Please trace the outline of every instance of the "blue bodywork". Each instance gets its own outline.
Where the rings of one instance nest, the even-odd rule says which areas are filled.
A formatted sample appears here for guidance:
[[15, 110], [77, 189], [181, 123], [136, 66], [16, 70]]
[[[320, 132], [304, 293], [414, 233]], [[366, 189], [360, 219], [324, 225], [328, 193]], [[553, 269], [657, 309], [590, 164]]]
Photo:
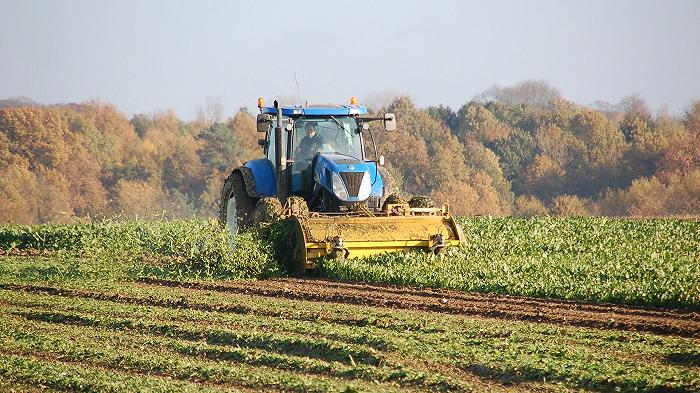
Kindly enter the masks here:
[[314, 171], [314, 177], [315, 183], [333, 193], [332, 184], [332, 173], [340, 174], [342, 172], [364, 172], [370, 185], [370, 195], [364, 198], [348, 196], [347, 198], [338, 198], [345, 202], [363, 202], [370, 196], [376, 196], [381, 197], [383, 192], [383, 181], [379, 173], [375, 162], [364, 162], [350, 156], [339, 154], [330, 154], [322, 153], [317, 156]]
[[[300, 106], [282, 106], [282, 115], [285, 116], [335, 116], [362, 115], [367, 114], [367, 111], [366, 107], [357, 105], [339, 105], [335, 106], [304, 107]], [[262, 107], [262, 113], [275, 115], [277, 113], [275, 107]]]
[[[350, 172], [368, 172], [371, 188], [371, 192], [370, 196], [383, 196], [383, 192], [384, 182], [378, 170], [375, 162], [364, 162], [348, 156], [332, 154], [319, 154], [313, 175], [315, 182], [332, 192], [332, 189], [327, 186], [332, 183], [328, 177], [331, 173]], [[276, 196], [276, 187], [274, 173], [274, 168], [270, 160], [266, 158], [261, 158], [246, 162], [244, 166], [251, 170], [255, 183], [255, 190], [259, 197], [272, 197]], [[295, 194], [303, 194], [301, 174], [297, 173], [292, 180], [292, 192]], [[363, 201], [358, 198], [349, 197], [344, 201], [351, 202], [358, 202]], [[352, 160], [352, 163], [347, 163], [348, 160]]]
[[[362, 202], [371, 197], [383, 197], [384, 183], [375, 162], [365, 162], [362, 157], [356, 157], [340, 154], [321, 153], [314, 158], [313, 185], [315, 191], [319, 186], [324, 188], [343, 202]], [[257, 197], [273, 197], [277, 195], [275, 181], [275, 169], [273, 163], [267, 158], [261, 158], [246, 162], [245, 166], [251, 170], [254, 180]], [[306, 116], [353, 116], [367, 114], [367, 108], [357, 105], [338, 105], [336, 106], [313, 106], [309, 107], [295, 106], [282, 106], [282, 114], [289, 117]], [[365, 173], [362, 180], [369, 182], [369, 195], [361, 193], [354, 197], [349, 195], [343, 199], [333, 191], [333, 173], [340, 177], [340, 173], [354, 172]], [[312, 189], [304, 190], [302, 174], [295, 170], [292, 177], [291, 192], [298, 195], [311, 195]], [[262, 107], [262, 113], [275, 115], [277, 110], [273, 107]], [[347, 184], [341, 180], [347, 191]]]
[[259, 197], [274, 197], [276, 194], [276, 188], [274, 167], [271, 161], [266, 158], [261, 158], [246, 162], [244, 166], [251, 170], [255, 183], [255, 190]]

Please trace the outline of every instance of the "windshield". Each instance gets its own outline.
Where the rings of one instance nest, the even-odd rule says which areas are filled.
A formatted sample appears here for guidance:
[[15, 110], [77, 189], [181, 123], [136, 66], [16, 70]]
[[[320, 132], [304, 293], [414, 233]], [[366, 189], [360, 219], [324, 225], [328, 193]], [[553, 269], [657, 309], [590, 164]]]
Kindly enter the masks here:
[[303, 116], [296, 119], [294, 123], [295, 131], [294, 135], [295, 161], [309, 160], [317, 153], [338, 153], [351, 156], [362, 160], [362, 149], [357, 120], [353, 117], [343, 116]]

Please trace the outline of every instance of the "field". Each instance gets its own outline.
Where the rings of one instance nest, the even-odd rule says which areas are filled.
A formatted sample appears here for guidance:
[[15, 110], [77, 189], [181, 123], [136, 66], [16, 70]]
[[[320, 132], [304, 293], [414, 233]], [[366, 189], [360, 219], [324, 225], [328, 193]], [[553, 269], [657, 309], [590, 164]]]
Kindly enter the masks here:
[[599, 218], [565, 218], [545, 217], [531, 220], [507, 218], [459, 219], [466, 236], [466, 247], [452, 250], [442, 259], [423, 253], [415, 253], [407, 255], [387, 255], [343, 264], [329, 261], [324, 264], [324, 276], [340, 279], [444, 288], [505, 294], [641, 305], [700, 308], [700, 222], [674, 219], [637, 220]]
[[481, 218], [462, 221], [470, 244], [441, 258], [418, 253], [398, 257], [386, 256], [341, 265], [327, 260], [315, 277], [288, 278], [279, 255], [285, 228], [275, 227], [238, 238], [236, 252], [230, 253], [226, 236], [210, 221], [132, 222], [0, 228], [0, 390], [31, 391], [533, 391], [700, 391], [700, 343], [699, 226], [697, 222], [674, 220], [543, 219], [527, 220]]

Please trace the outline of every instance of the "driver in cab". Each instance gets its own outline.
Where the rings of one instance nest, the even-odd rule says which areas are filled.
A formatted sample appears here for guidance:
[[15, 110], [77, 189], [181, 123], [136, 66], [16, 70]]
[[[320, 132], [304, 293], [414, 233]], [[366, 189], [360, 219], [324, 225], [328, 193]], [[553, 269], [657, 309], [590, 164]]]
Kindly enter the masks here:
[[313, 122], [307, 122], [305, 126], [306, 135], [301, 140], [296, 150], [297, 156], [302, 160], [309, 160], [318, 152], [319, 152], [326, 143], [324, 137], [317, 133], [316, 128], [317, 123]]

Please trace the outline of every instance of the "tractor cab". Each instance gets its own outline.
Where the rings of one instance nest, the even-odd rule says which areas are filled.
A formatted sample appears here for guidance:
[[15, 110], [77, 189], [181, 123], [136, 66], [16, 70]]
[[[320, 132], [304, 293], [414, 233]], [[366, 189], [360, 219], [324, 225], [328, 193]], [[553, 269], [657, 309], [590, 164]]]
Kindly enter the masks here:
[[[358, 203], [364, 204], [370, 209], [376, 210], [380, 208], [382, 199], [386, 193], [379, 166], [383, 164], [383, 157], [378, 156], [374, 142], [370, 153], [365, 150], [365, 133], [369, 134], [371, 141], [375, 142], [367, 124], [372, 121], [384, 121], [386, 130], [395, 130], [395, 121], [392, 113], [379, 118], [362, 117], [368, 113], [365, 107], [351, 103], [351, 105], [322, 105], [267, 107], [261, 104], [257, 121], [259, 131], [267, 134], [259, 143], [264, 147], [266, 159], [281, 175], [280, 189], [284, 196], [294, 195], [304, 197], [311, 210], [322, 212], [341, 212]], [[283, 130], [281, 144], [276, 140], [277, 134], [272, 131], [278, 127]], [[276, 148], [281, 145], [281, 159], [278, 167]]]

